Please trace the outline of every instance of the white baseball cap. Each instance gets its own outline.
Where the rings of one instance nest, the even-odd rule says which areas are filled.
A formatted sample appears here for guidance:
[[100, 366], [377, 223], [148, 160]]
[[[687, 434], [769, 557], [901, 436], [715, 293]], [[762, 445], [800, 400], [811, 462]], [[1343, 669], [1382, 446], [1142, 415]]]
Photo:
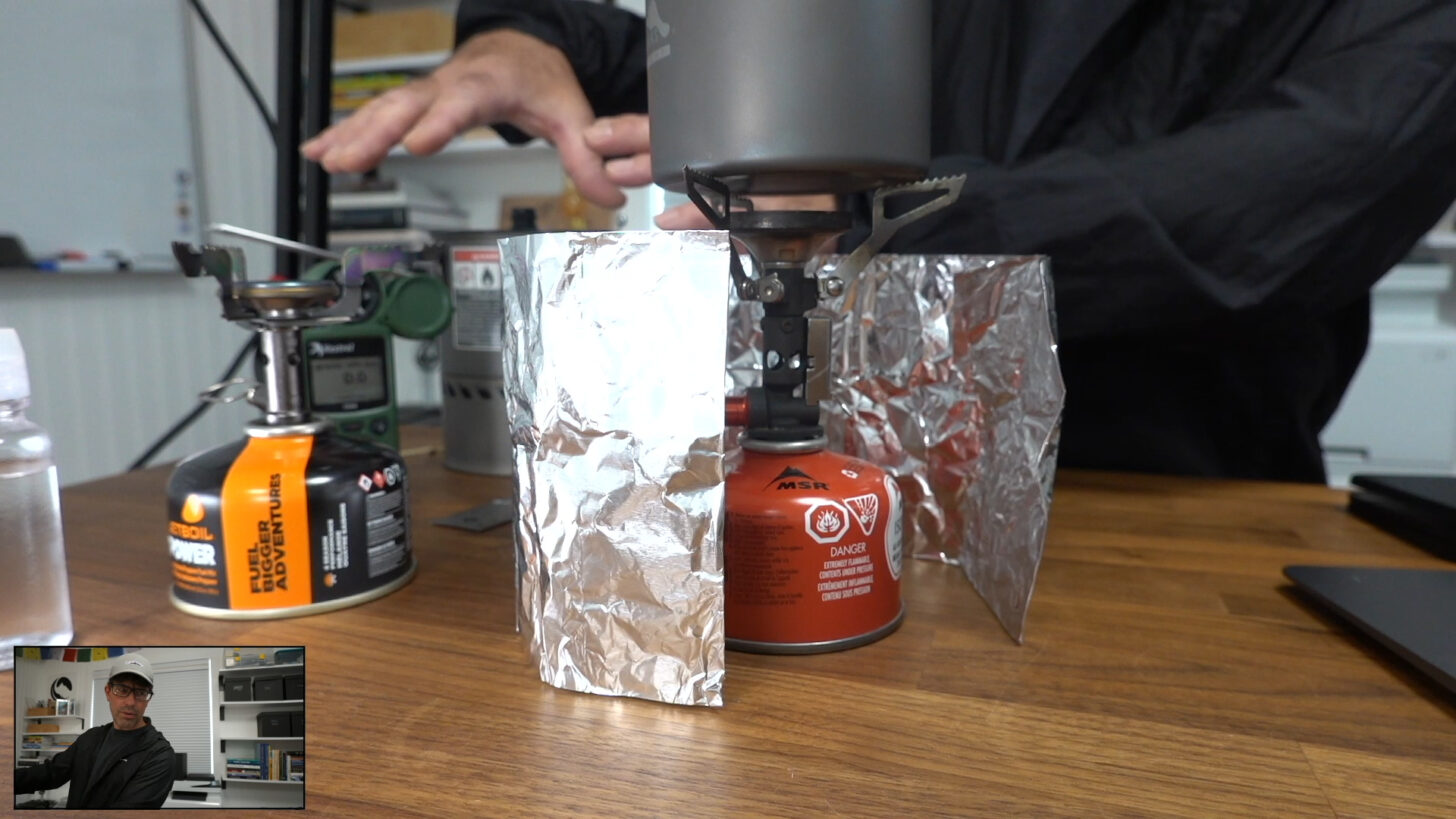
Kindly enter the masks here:
[[143, 656], [139, 654], [126, 654], [111, 666], [109, 681], [120, 675], [129, 674], [139, 676], [146, 680], [148, 684], [154, 685], [154, 674], [150, 662]]

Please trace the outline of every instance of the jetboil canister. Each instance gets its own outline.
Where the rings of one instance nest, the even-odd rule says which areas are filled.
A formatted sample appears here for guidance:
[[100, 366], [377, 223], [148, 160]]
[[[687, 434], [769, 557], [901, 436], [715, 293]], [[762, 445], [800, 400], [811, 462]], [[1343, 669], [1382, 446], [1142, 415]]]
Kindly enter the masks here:
[[168, 482], [168, 540], [173, 562], [173, 602], [188, 613], [216, 617], [261, 618], [310, 614], [344, 607], [388, 593], [408, 581], [415, 567], [408, 536], [410, 530], [407, 479], [403, 462], [388, 449], [340, 437], [318, 424], [287, 427], [249, 426], [246, 439], [197, 454], [179, 463]]
[[872, 464], [823, 449], [822, 442], [783, 444], [745, 438], [741, 461], [726, 479], [725, 624], [729, 648], [770, 653], [809, 653], [848, 648], [877, 640], [895, 629], [903, 617], [900, 587], [902, 560], [901, 496], [890, 474]]
[[[245, 439], [182, 460], [168, 482], [168, 543], [173, 561], [173, 603], [184, 611], [206, 617], [256, 619], [320, 613], [377, 598], [407, 583], [417, 567], [411, 547], [407, 473], [403, 461], [388, 447], [335, 435], [330, 419], [313, 416], [303, 395], [302, 329], [345, 322], [358, 314], [365, 271], [398, 253], [357, 248], [346, 253], [336, 279], [288, 281], [247, 281], [241, 250], [216, 246], [193, 247], [178, 242], [173, 249], [187, 276], [213, 275], [220, 283], [224, 317], [258, 331], [265, 384], [248, 384], [242, 378], [212, 386], [202, 397], [212, 402], [247, 399], [263, 410], [263, 417], [247, 425]], [[244, 393], [229, 391], [246, 384]]]

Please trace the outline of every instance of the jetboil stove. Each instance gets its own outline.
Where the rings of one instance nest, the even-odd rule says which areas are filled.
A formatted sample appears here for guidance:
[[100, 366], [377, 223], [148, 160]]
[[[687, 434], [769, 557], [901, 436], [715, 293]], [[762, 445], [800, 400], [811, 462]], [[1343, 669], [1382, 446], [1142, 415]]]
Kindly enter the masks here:
[[308, 280], [250, 280], [240, 248], [176, 243], [173, 251], [187, 277], [212, 276], [218, 281], [223, 318], [259, 333], [264, 376], [261, 384], [239, 378], [213, 386], [202, 397], [215, 402], [246, 400], [263, 410], [261, 417], [247, 424], [245, 439], [190, 456], [176, 467], [167, 485], [168, 541], [173, 560], [172, 602], [184, 611], [204, 617], [254, 619], [312, 614], [353, 605], [385, 594], [407, 583], [417, 568], [411, 545], [407, 474], [401, 456], [385, 446], [336, 434], [331, 419], [315, 415], [305, 395], [303, 331], [358, 320], [370, 274], [396, 265], [397, 251], [355, 250], [345, 254], [331, 276]]

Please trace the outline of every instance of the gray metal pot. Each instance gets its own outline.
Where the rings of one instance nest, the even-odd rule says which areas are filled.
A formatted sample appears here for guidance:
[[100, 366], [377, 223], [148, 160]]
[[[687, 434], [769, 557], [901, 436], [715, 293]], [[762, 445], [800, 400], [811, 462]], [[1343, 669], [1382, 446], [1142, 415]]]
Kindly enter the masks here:
[[649, 0], [647, 7], [647, 56], [654, 181], [668, 189], [682, 191], [684, 164], [726, 180], [735, 191], [761, 193], [845, 192], [922, 178], [929, 162], [930, 42], [931, 15], [928, 0]]

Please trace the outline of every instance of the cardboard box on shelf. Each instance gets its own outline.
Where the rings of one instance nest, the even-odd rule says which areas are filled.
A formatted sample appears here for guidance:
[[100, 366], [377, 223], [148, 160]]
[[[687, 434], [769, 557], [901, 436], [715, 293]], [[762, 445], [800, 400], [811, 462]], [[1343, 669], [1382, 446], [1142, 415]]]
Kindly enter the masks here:
[[453, 47], [454, 21], [451, 15], [435, 9], [401, 9], [389, 11], [378, 11], [359, 14], [339, 14], [335, 15], [334, 56], [335, 60], [348, 60], [427, 52], [450, 51]]
[[52, 733], [60, 731], [60, 725], [51, 723], [37, 723], [26, 730], [28, 730], [39, 733]]
[[512, 211], [516, 209], [531, 209], [535, 211], [537, 230], [542, 231], [589, 230], [614, 230], [618, 228], [618, 212], [600, 207], [583, 200], [577, 202], [569, 209], [561, 194], [503, 197], [500, 206], [500, 229], [507, 230], [512, 228]]
[[49, 715], [54, 712], [43, 706], [39, 706], [35, 707], [27, 707], [25, 714], [27, 716], [40, 716]]

